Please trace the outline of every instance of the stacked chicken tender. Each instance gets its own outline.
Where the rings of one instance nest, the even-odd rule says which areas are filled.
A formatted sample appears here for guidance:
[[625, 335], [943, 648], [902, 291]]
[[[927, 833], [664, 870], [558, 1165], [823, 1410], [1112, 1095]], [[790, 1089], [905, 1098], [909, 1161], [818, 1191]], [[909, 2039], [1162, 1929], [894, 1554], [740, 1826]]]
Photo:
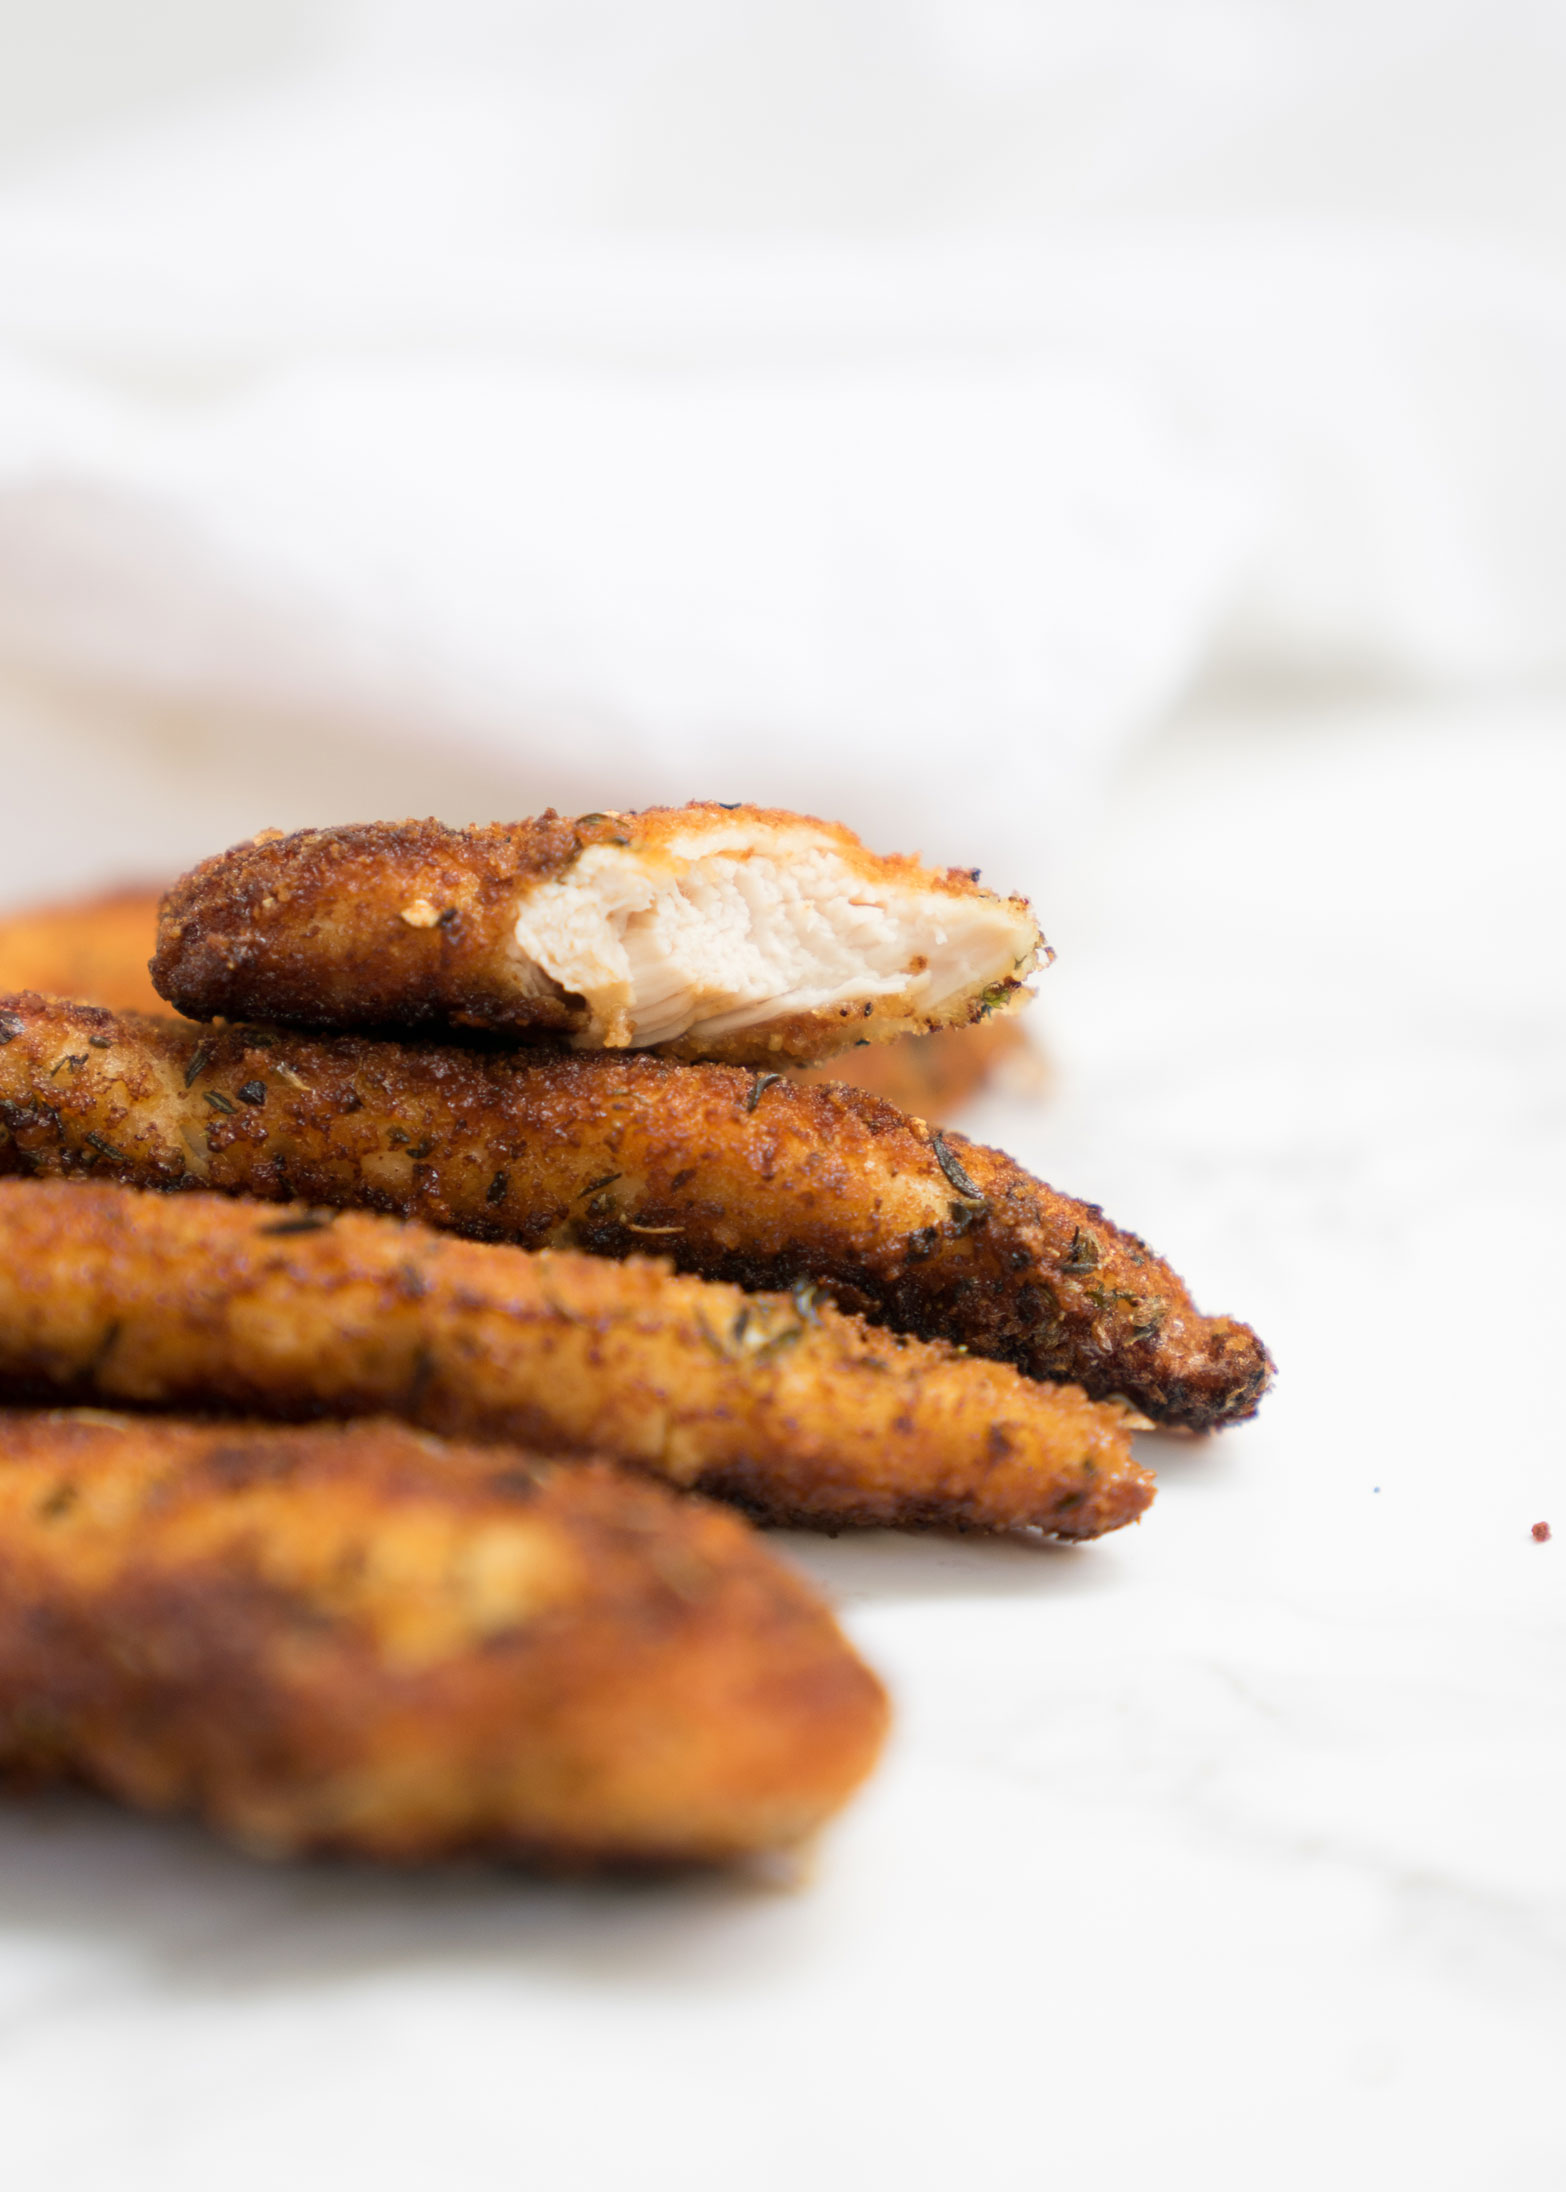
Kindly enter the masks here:
[[152, 978], [183, 1018], [123, 1013], [20, 991], [0, 1007], [0, 1397], [13, 1403], [0, 1479], [0, 1756], [35, 1771], [74, 1771], [137, 1803], [193, 1809], [258, 1847], [339, 1847], [410, 1859], [481, 1847], [565, 1862], [721, 1860], [795, 1841], [832, 1813], [870, 1769], [885, 1728], [885, 1696], [809, 1589], [740, 1521], [692, 1492], [792, 1525], [1030, 1529], [1084, 1539], [1138, 1518], [1153, 1492], [1128, 1440], [1138, 1419], [1207, 1430], [1253, 1411], [1271, 1366], [1246, 1326], [1199, 1315], [1175, 1273], [1098, 1210], [862, 1091], [791, 1074], [853, 1044], [966, 1024], [1013, 1005], [1045, 948], [1026, 903], [864, 848], [843, 829], [761, 809], [696, 807], [450, 830], [432, 822], [265, 835], [193, 871], [164, 900]]

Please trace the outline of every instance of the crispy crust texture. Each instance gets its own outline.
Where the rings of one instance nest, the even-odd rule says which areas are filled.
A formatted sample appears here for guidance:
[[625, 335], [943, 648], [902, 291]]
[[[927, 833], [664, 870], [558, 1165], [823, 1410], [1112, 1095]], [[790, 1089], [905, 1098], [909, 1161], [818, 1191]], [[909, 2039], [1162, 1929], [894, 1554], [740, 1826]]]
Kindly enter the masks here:
[[6, 1411], [0, 1412], [0, 1762], [22, 1775], [74, 1774], [141, 1808], [190, 1812], [269, 1854], [319, 1848], [407, 1862], [478, 1850], [572, 1866], [722, 1861], [798, 1841], [842, 1805], [873, 1764], [886, 1724], [886, 1697], [815, 1594], [735, 1517], [596, 1464], [559, 1465], [517, 1451], [450, 1446], [390, 1422], [299, 1428]]
[[[565, 818], [552, 812], [518, 823], [451, 828], [432, 819], [263, 834], [203, 863], [174, 885], [163, 900], [152, 977], [159, 994], [191, 1018], [271, 1019], [309, 1028], [469, 1028], [569, 1038], [588, 1024], [584, 1001], [548, 985], [522, 994], [510, 946], [523, 890], [564, 879], [581, 853], [597, 845], [627, 846], [657, 862], [669, 844], [709, 822], [715, 831], [746, 824], [804, 827], [874, 882], [908, 884], [956, 898], [992, 898], [963, 870], [933, 871], [908, 856], [874, 856], [844, 827], [775, 810], [694, 802], [683, 808]], [[674, 1041], [657, 1047], [668, 1056], [725, 1058], [738, 1063], [818, 1060], [853, 1045], [977, 1021], [1020, 990], [1034, 958], [931, 1014], [896, 996], [782, 1017], [715, 1039]], [[1043, 947], [1024, 900], [1009, 903]]]
[[875, 1330], [808, 1296], [760, 1295], [671, 1273], [664, 1265], [476, 1244], [392, 1221], [209, 1197], [149, 1195], [109, 1186], [0, 1180], [0, 1397], [22, 1402], [71, 1401], [298, 1419], [388, 1414], [448, 1436], [606, 1457], [739, 1504], [763, 1519], [834, 1529], [855, 1525], [1038, 1528], [1063, 1537], [1091, 1537], [1136, 1519], [1152, 1498], [1152, 1478], [1131, 1459], [1123, 1411], [1069, 1388], [1040, 1387], [1004, 1366]]
[[72, 900], [35, 906], [0, 915], [0, 993], [24, 988], [114, 1009], [160, 1011], [161, 1002], [148, 974], [148, 962], [156, 943], [160, 892], [149, 886], [128, 886]]
[[226, 1192], [393, 1212], [476, 1238], [585, 1249], [598, 1256], [668, 1255], [679, 1269], [766, 1290], [811, 1281], [845, 1307], [901, 1332], [953, 1341], [1040, 1379], [1078, 1383], [1096, 1399], [1122, 1395], [1156, 1422], [1202, 1431], [1252, 1415], [1273, 1371], [1268, 1353], [1248, 1326], [1199, 1314], [1177, 1274], [1093, 1206], [1056, 1193], [998, 1152], [933, 1130], [859, 1090], [631, 1054], [538, 1055], [253, 1029], [201, 1030], [172, 1020], [110, 1015], [24, 996], [0, 1000], [0, 1169]]

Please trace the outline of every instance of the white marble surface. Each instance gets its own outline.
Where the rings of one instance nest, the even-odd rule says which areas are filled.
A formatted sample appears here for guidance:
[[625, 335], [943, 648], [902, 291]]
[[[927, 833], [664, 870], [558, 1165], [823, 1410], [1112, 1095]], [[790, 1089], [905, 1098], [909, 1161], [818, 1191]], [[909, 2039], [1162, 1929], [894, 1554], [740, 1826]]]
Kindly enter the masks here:
[[1215, 1443], [1147, 1439], [1163, 1491], [1144, 1526], [1079, 1551], [946, 1541], [791, 1541], [894, 1685], [901, 1717], [889, 1762], [795, 1893], [719, 1881], [667, 1889], [559, 1888], [483, 1871], [409, 1880], [338, 1867], [260, 1868], [190, 1832], [55, 1798], [0, 1810], [0, 2162], [8, 2192], [297, 2187], [857, 2187], [1406, 2186], [1536, 2192], [1566, 2184], [1563, 1632], [1566, 1478], [1553, 1389], [1562, 1358], [1551, 1233], [1566, 1221], [1566, 1049], [1562, 1005], [1566, 708], [1400, 712], [1320, 708], [1288, 718], [1210, 713], [1150, 747], [1047, 912], [1061, 956], [1040, 1010], [1059, 1063], [1052, 1101], [974, 1123], [1065, 1186], [1097, 1196], [1176, 1259], [1205, 1302], [1255, 1319], [1283, 1372], [1260, 1421]]

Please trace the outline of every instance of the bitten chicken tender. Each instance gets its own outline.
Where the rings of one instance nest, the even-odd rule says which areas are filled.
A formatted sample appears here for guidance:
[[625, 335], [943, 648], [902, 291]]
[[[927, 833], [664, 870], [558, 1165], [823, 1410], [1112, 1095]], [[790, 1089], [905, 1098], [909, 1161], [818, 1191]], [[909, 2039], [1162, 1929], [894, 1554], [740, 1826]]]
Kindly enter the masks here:
[[765, 1519], [834, 1529], [857, 1524], [1045, 1530], [1062, 1537], [1088, 1538], [1136, 1519], [1152, 1498], [1152, 1478], [1131, 1459], [1123, 1410], [940, 1346], [899, 1339], [800, 1295], [763, 1295], [672, 1274], [664, 1265], [475, 1244], [384, 1219], [94, 1185], [0, 1180], [0, 1399], [133, 1405], [297, 1419], [386, 1413], [449, 1436], [604, 1456], [735, 1502]]
[[1027, 902], [982, 890], [967, 870], [930, 871], [909, 857], [875, 857], [844, 827], [774, 810], [695, 803], [687, 807], [452, 829], [430, 820], [265, 834], [200, 865], [164, 899], [153, 978], [159, 992], [190, 1017], [268, 1018], [322, 1028], [449, 1026], [557, 1033], [582, 1050], [658, 1047], [669, 1055], [762, 1063], [823, 1058], [854, 1044], [973, 1021], [1013, 999], [1045, 948]]
[[1121, 1395], [1156, 1422], [1203, 1430], [1252, 1415], [1272, 1371], [1266, 1349], [1246, 1325], [1200, 1315], [1177, 1274], [1096, 1207], [1056, 1193], [1000, 1153], [932, 1129], [861, 1092], [714, 1065], [684, 1065], [640, 1055], [542, 1055], [239, 1028], [217, 1031], [18, 996], [0, 1002], [0, 1170], [95, 1176], [148, 1187], [193, 1187], [394, 1212], [480, 1238], [579, 1248], [607, 1257], [657, 1252], [684, 1270], [767, 1290], [811, 1281], [843, 1306], [899, 1331], [952, 1341], [1042, 1379], [1077, 1383], [1097, 1399]]
[[523, 1452], [446, 1445], [391, 1422], [298, 1428], [0, 1411], [0, 1764], [27, 1777], [70, 1773], [146, 1810], [190, 1812], [268, 1854], [318, 1848], [410, 1862], [475, 1850], [570, 1865], [722, 1861], [796, 1842], [838, 1809], [872, 1766], [886, 1726], [886, 1697], [814, 1593], [735, 1517], [594, 1463], [560, 1466]]

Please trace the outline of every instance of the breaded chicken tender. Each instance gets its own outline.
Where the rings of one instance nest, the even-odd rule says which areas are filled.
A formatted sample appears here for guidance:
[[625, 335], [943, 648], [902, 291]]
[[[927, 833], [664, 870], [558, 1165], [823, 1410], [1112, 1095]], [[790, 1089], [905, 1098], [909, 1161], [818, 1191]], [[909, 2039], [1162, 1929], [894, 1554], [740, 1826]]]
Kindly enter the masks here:
[[1077, 1383], [1097, 1399], [1121, 1395], [1156, 1422], [1203, 1430], [1251, 1415], [1272, 1371], [1268, 1353], [1248, 1326], [1199, 1314], [1177, 1274], [1095, 1207], [1055, 1192], [998, 1152], [934, 1130], [861, 1092], [715, 1065], [683, 1065], [642, 1055], [544, 1055], [241, 1028], [214, 1030], [20, 997], [0, 998], [0, 1169], [247, 1194], [393, 1212], [482, 1239], [585, 1249], [599, 1256], [665, 1254], [682, 1270], [767, 1290], [809, 1281], [846, 1307], [900, 1332], [949, 1340], [1045, 1380]]
[[884, 1693], [814, 1593], [735, 1517], [597, 1464], [558, 1465], [522, 1452], [448, 1445], [390, 1422], [302, 1428], [0, 1411], [0, 1765], [28, 1777], [69, 1773], [145, 1810], [188, 1812], [265, 1853], [323, 1849], [407, 1862], [478, 1851], [572, 1865], [722, 1861], [796, 1842], [838, 1809], [873, 1765], [887, 1719]]
[[1152, 1497], [1152, 1479], [1131, 1458], [1123, 1410], [938, 1345], [900, 1339], [799, 1295], [747, 1295], [733, 1287], [675, 1275], [662, 1265], [470, 1243], [413, 1224], [213, 1197], [146, 1194], [106, 1185], [0, 1180], [0, 1399], [88, 1402], [297, 1419], [388, 1414], [449, 1436], [604, 1456], [740, 1504], [763, 1519], [836, 1529], [858, 1524], [1041, 1530], [1086, 1539], [1136, 1519]]
[[982, 890], [967, 870], [929, 871], [912, 858], [874, 856], [846, 828], [775, 810], [696, 803], [686, 807], [451, 829], [429, 820], [265, 834], [201, 865], [172, 888], [163, 904], [153, 978], [160, 993], [190, 1017], [268, 1018], [317, 1028], [459, 1027], [558, 1034], [580, 1050], [656, 1047], [673, 1056], [768, 1064], [821, 1059], [856, 1043], [971, 1022], [1014, 998], [1045, 947], [1027, 902]]
[[0, 914], [0, 994], [25, 989], [115, 1009], [162, 1010], [147, 969], [156, 941], [160, 891], [149, 886], [127, 886], [75, 898], [21, 908]]

